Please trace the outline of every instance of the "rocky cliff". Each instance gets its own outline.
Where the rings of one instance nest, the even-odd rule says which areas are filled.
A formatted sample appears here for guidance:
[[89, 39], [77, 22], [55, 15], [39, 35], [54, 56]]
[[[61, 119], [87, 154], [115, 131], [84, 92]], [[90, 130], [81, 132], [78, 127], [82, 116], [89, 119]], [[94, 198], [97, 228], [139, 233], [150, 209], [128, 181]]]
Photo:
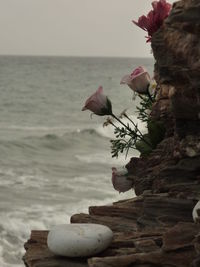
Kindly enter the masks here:
[[71, 260], [54, 256], [47, 248], [46, 243], [47, 231], [33, 231], [30, 240], [24, 245], [27, 251], [23, 261], [29, 267], [67, 266], [112, 267], [116, 266], [127, 267], [179, 267], [200, 266], [200, 224], [193, 222], [192, 213], [193, 208], [200, 198], [200, 0], [183, 0], [174, 4], [172, 12], [159, 31], [154, 34], [152, 40], [152, 47], [155, 60], [155, 76], [159, 85], [157, 97], [151, 115], [155, 119], [163, 122], [167, 130], [165, 138], [149, 156], [144, 158], [132, 158], [128, 164], [129, 178], [133, 180], [137, 197], [116, 203], [111, 206], [89, 207], [89, 214], [79, 214], [72, 216], [71, 223], [99, 223], [109, 226], [114, 232], [114, 239], [112, 244], [105, 252], [90, 259], [77, 259]]

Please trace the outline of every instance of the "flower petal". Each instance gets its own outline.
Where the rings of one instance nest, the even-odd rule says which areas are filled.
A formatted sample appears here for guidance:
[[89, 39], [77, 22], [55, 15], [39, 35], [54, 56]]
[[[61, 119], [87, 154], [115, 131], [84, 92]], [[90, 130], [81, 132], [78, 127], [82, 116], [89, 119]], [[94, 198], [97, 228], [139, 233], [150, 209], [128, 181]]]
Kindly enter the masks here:
[[148, 38], [147, 42], [151, 41], [151, 38], [154, 33], [162, 26], [164, 19], [166, 19], [168, 16], [171, 9], [171, 4], [166, 2], [166, 0], [161, 0], [157, 1], [153, 1], [152, 4], [153, 10], [150, 11], [147, 15], [148, 16], [143, 15], [139, 17], [138, 21], [131, 21], [139, 27], [148, 32]]
[[127, 84], [131, 83], [132, 80], [130, 75], [126, 75], [121, 79], [120, 84]]
[[133, 185], [133, 182], [130, 180], [128, 180], [126, 174], [127, 176], [127, 170], [126, 172], [122, 171], [121, 172], [116, 169], [117, 168], [112, 168], [112, 181], [114, 189], [118, 191], [119, 193], [128, 191], [128, 190], [132, 189]]
[[95, 93], [88, 98], [85, 103], [85, 105], [82, 109], [82, 111], [87, 110], [87, 109], [91, 111], [97, 115], [103, 116], [104, 115], [111, 115], [112, 111], [112, 106], [110, 100], [108, 100], [107, 95], [106, 97], [103, 93], [103, 88], [104, 87], [100, 86]]

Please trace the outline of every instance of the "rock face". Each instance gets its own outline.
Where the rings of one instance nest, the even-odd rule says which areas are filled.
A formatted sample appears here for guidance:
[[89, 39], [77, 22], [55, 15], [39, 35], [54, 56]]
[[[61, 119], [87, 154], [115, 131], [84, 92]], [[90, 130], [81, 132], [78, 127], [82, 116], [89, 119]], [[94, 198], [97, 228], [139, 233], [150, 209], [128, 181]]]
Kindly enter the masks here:
[[79, 214], [72, 216], [71, 223], [99, 223], [110, 227], [114, 233], [114, 238], [112, 243], [106, 251], [92, 258], [72, 261], [65, 258], [56, 258], [48, 250], [46, 244], [46, 232], [41, 231], [37, 232], [33, 231], [30, 239], [24, 247], [28, 250], [23, 260], [28, 267], [67, 266], [110, 267], [118, 266], [125, 267], [187, 267], [191, 266], [196, 267], [200, 266], [200, 224], [193, 222], [192, 210], [200, 198], [200, 0], [183, 0], [174, 4], [172, 12], [161, 29], [154, 34], [152, 40], [152, 47], [155, 60], [155, 75], [159, 85], [157, 99], [154, 105], [151, 116], [155, 119], [164, 122], [167, 131], [165, 138], [147, 158], [132, 158], [127, 165], [129, 177], [133, 182], [137, 197], [132, 199], [115, 203], [111, 206], [95, 207], [89, 207], [89, 214]]
[[167, 131], [165, 140], [159, 144], [156, 150], [146, 159], [133, 159], [127, 166], [130, 172], [134, 175], [132, 178], [135, 183], [135, 189], [137, 194], [141, 194], [144, 190], [153, 190], [153, 192], [169, 192], [175, 195], [180, 195], [190, 197], [200, 198], [200, 189], [199, 185], [200, 171], [200, 81], [199, 77], [200, 73], [200, 0], [184, 0], [175, 3], [172, 11], [162, 28], [153, 35], [152, 42], [152, 47], [155, 59], [155, 75], [160, 88], [151, 116], [157, 120], [164, 122]]

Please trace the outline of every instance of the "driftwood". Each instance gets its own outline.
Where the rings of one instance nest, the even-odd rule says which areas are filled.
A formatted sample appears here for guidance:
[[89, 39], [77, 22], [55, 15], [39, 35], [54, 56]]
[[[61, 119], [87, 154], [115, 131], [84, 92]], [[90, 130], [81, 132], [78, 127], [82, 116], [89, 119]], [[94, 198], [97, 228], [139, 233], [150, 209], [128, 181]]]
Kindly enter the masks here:
[[200, 266], [200, 224], [193, 223], [192, 212], [193, 208], [200, 198], [200, 0], [183, 0], [174, 4], [172, 12], [159, 31], [155, 33], [152, 39], [152, 47], [155, 59], [155, 75], [159, 86], [157, 98], [151, 114], [152, 118], [162, 121], [166, 127], [166, 137], [147, 158], [132, 158], [128, 164], [129, 178], [133, 180], [135, 190], [137, 197], [132, 199], [117, 202], [110, 206], [90, 207], [88, 214], [77, 214], [71, 217], [71, 223], [98, 223], [109, 226], [114, 231], [114, 240], [108, 249], [102, 253], [88, 259], [72, 259], [57, 257], [49, 252], [46, 243], [47, 231], [33, 231], [29, 241], [25, 244], [26, 252], [24, 260], [27, 267], [65, 267], [69, 266], [110, 267], [118, 266], [125, 267], [187, 267], [191, 266], [196, 267]]

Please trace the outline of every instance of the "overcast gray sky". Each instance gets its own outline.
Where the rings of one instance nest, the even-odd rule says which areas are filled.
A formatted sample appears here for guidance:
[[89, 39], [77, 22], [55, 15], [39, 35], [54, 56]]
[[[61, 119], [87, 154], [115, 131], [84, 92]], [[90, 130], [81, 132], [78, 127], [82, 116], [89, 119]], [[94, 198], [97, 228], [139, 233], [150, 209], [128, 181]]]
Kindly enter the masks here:
[[[146, 14], [151, 8], [151, 0], [0, 0], [0, 54], [43, 55], [95, 56], [109, 56], [144, 57], [151, 56], [150, 51], [150, 44], [147, 44], [144, 37], [146, 33], [134, 25], [130, 20], [136, 19], [143, 14]], [[172, 0], [167, 0], [172, 4]]]

